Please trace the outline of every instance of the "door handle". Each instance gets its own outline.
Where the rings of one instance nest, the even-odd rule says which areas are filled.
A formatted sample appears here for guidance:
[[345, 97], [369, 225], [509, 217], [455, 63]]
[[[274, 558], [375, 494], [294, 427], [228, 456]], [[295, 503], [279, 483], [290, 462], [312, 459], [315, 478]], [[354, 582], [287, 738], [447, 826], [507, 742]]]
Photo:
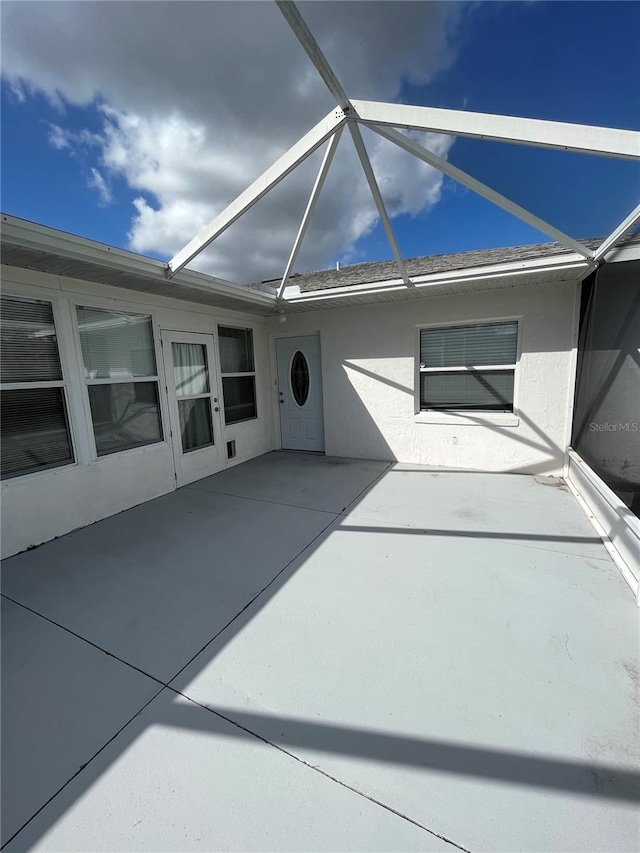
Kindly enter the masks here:
[[280, 398], [282, 399], [279, 400], [280, 404], [284, 404], [285, 400], [284, 402], [284, 399]]
[[214, 409], [215, 412], [218, 412], [219, 411], [219, 407], [216, 406]]

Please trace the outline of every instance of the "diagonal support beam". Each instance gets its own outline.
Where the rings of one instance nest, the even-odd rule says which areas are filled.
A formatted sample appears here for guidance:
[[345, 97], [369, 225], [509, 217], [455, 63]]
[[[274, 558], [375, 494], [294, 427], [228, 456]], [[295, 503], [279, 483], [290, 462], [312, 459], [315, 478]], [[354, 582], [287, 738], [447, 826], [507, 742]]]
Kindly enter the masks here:
[[445, 174], [538, 230], [552, 237], [559, 242], [588, 259], [592, 259], [595, 255], [591, 250], [556, 228], [471, 176], [403, 134], [392, 128], [371, 125], [370, 128], [381, 136]]
[[462, 136], [556, 149], [577, 151], [584, 153], [635, 160], [640, 160], [640, 133], [633, 131], [515, 117], [409, 105], [354, 100], [352, 104], [361, 121], [378, 125], [387, 125]]
[[336, 108], [324, 118], [258, 178], [239, 196], [232, 202], [185, 247], [172, 258], [168, 265], [167, 275], [170, 279], [195, 257], [294, 169], [316, 150], [346, 122], [346, 117], [342, 109]]
[[277, 292], [277, 299], [281, 299], [288, 280], [296, 260], [311, 218], [331, 164], [344, 127], [340, 127], [330, 140], [326, 150], [304, 214], [281, 282]]
[[606, 238], [596, 251], [594, 256], [594, 260], [598, 261], [602, 260], [609, 251], [613, 249], [618, 242], [640, 221], [640, 203], [612, 233], [609, 237]]
[[347, 112], [351, 110], [351, 103], [344, 90], [296, 6], [291, 0], [276, 0], [277, 5], [292, 30], [340, 107]]
[[413, 286], [407, 275], [405, 264], [399, 250], [373, 170], [358, 126], [356, 122], [351, 121], [348, 125], [363, 169], [391, 248], [402, 280], [407, 287]]

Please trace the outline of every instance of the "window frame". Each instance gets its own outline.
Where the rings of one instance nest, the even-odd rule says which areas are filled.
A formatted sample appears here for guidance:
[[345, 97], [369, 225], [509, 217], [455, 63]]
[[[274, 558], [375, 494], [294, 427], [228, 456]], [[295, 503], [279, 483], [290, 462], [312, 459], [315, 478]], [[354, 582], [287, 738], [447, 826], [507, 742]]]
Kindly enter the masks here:
[[0, 382], [0, 390], [5, 391], [36, 390], [52, 388], [61, 388], [65, 419], [72, 460], [62, 464], [55, 463], [29, 471], [2, 478], [2, 487], [6, 488], [9, 484], [54, 473], [63, 469], [77, 468], [80, 463], [80, 444], [75, 426], [75, 401], [72, 386], [72, 363], [69, 358], [68, 343], [68, 326], [66, 322], [64, 301], [58, 295], [44, 288], [27, 286], [13, 287], [9, 284], [3, 287], [2, 296], [31, 302], [45, 302], [51, 305], [61, 377], [59, 380], [15, 382]]
[[[164, 376], [159, 370], [163, 364], [163, 356], [160, 343], [160, 330], [155, 311], [148, 306], [111, 299], [102, 299], [87, 295], [78, 295], [69, 299], [69, 310], [79, 382], [82, 392], [83, 417], [87, 432], [88, 454], [87, 464], [119, 458], [123, 455], [146, 450], [168, 444], [171, 435], [166, 407], [166, 384]], [[120, 379], [107, 379], [91, 380], [86, 377], [78, 314], [78, 308], [83, 308], [124, 313], [137, 314], [150, 318], [151, 324], [156, 372], [154, 376], [135, 377]], [[156, 382], [159, 420], [162, 435], [159, 440], [98, 455], [89, 394], [89, 385], [131, 384], [135, 382]]]
[[[256, 372], [255, 330], [252, 326], [232, 324], [232, 323], [217, 323], [217, 347], [218, 351], [217, 355], [220, 368], [220, 392], [222, 400], [222, 413], [225, 427], [232, 428], [240, 424], [258, 420], [259, 416], [258, 405], [258, 393], [256, 377]], [[222, 359], [220, 351], [221, 329], [230, 329], [250, 332], [253, 358], [253, 371], [239, 372], [223, 372], [222, 367]], [[224, 378], [241, 378], [243, 377], [253, 377], [255, 415], [249, 418], [245, 418], [227, 423], [226, 416], [226, 406], [224, 396]]]
[[[468, 423], [490, 423], [507, 426], [516, 426], [519, 422], [519, 391], [521, 347], [523, 324], [523, 315], [511, 315], [458, 321], [452, 320], [417, 325], [414, 345], [415, 359], [415, 414], [416, 422], [430, 423], [459, 423], [467, 419]], [[422, 368], [420, 360], [421, 332], [425, 330], [450, 328], [454, 329], [514, 322], [517, 324], [515, 360], [513, 364], [460, 366], [456, 367], [442, 367]], [[511, 410], [456, 408], [422, 408], [421, 377], [422, 373], [457, 373], [470, 372], [475, 370], [494, 372], [512, 370], [514, 378], [513, 393], [513, 405]]]

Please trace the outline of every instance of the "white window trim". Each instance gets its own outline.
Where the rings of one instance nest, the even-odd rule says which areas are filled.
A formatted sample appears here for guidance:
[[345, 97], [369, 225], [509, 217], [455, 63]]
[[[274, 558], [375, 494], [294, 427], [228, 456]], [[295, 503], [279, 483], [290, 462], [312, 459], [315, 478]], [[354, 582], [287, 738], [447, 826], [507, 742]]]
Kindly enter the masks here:
[[42, 288], [8, 284], [3, 288], [2, 295], [6, 297], [45, 302], [51, 304], [62, 379], [39, 382], [0, 383], [1, 390], [31, 390], [51, 388], [62, 388], [69, 440], [73, 461], [10, 477], [2, 480], [2, 490], [9, 488], [13, 485], [45, 476], [52, 476], [64, 470], [77, 468], [81, 463], [82, 443], [77, 426], [77, 398], [72, 379], [73, 372], [68, 350], [68, 337], [64, 315], [64, 302], [58, 291]]
[[[259, 419], [257, 379], [255, 341], [255, 331], [253, 327], [248, 325], [241, 325], [230, 321], [228, 322], [218, 322], [216, 327], [219, 371], [220, 381], [220, 391], [222, 403], [222, 418], [224, 425], [224, 429], [231, 429], [246, 423], [250, 423]], [[220, 353], [220, 328], [236, 329], [251, 332], [251, 337], [254, 366], [254, 370], [245, 372], [232, 372], [226, 373], [222, 372], [222, 367]], [[244, 419], [227, 423], [226, 419], [223, 378], [239, 378], [241, 377], [253, 377], [254, 381], [254, 400], [256, 413], [254, 417]]]
[[[428, 324], [420, 324], [416, 326], [414, 346], [415, 357], [414, 400], [414, 423], [419, 424], [429, 424], [479, 426], [499, 426], [510, 427], [519, 426], [520, 366], [523, 325], [523, 315], [518, 315], [505, 316], [460, 320], [449, 320]], [[510, 322], [517, 322], [516, 362], [511, 365], [474, 365], [472, 369], [468, 367], [448, 368], [424, 368], [420, 366], [420, 334], [423, 329], [454, 328]], [[513, 412], [502, 412], [490, 410], [452, 410], [421, 409], [420, 374], [426, 372], [462, 372], [474, 370], [504, 370], [513, 369], [514, 375]]]
[[509, 427], [519, 426], [520, 419], [517, 414], [510, 412], [502, 412], [476, 411], [472, 413], [468, 410], [423, 410], [415, 415], [414, 422], [418, 424], [430, 424], [476, 426], [485, 426], [489, 425]]
[[[82, 392], [83, 420], [86, 425], [89, 454], [86, 464], [104, 463], [110, 460], [116, 460], [133, 453], [146, 451], [163, 445], [167, 446], [171, 437], [170, 432], [166, 397], [167, 391], [164, 375], [158, 370], [163, 363], [163, 357], [160, 341], [160, 328], [154, 311], [150, 308], [146, 308], [139, 303], [134, 303], [135, 307], [130, 303], [123, 301], [78, 294], [73, 294], [68, 300], [75, 356], [80, 386]], [[77, 312], [77, 308], [98, 308], [107, 311], [139, 314], [151, 317], [156, 372], [156, 376], [101, 380], [86, 379]], [[129, 384], [133, 382], [151, 382], [157, 382], [159, 409], [162, 437], [159, 441], [119, 450], [98, 456], [88, 390], [91, 384]]]

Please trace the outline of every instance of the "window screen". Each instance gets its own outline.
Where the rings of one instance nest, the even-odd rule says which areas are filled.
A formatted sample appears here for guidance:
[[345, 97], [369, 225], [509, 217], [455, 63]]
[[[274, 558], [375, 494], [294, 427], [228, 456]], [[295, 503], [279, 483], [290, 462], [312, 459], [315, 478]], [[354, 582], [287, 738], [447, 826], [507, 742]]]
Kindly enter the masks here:
[[125, 379], [152, 376], [156, 376], [156, 370], [151, 317], [142, 315], [80, 307], [77, 311], [85, 373], [87, 380], [104, 379]]
[[97, 454], [100, 456], [161, 441], [163, 437], [160, 413], [152, 321], [150, 316], [88, 307], [77, 307], [77, 317]]
[[517, 357], [517, 345], [518, 325], [517, 321], [508, 322], [422, 329], [420, 333], [420, 405], [423, 410], [436, 409], [496, 411], [513, 411], [515, 366]]
[[225, 423], [230, 424], [257, 417], [253, 336], [252, 330], [220, 326], [219, 331], [219, 345], [223, 392]]
[[52, 307], [51, 303], [42, 301], [34, 301], [10, 297], [2, 297], [1, 330], [1, 383], [17, 383], [61, 380], [62, 378]]
[[578, 357], [578, 371], [574, 413], [572, 445], [601, 478], [636, 515], [640, 518], [640, 284], [632, 263], [619, 262], [605, 265], [582, 284], [582, 311]]
[[66, 390], [61, 368], [52, 306], [51, 302], [3, 296], [1, 302], [0, 335], [2, 389], [1, 394], [2, 417], [1, 424], [1, 458], [3, 479], [73, 463], [74, 457], [67, 415]]
[[494, 365], [515, 365], [517, 348], [517, 322], [421, 330], [420, 366], [433, 368], [446, 367], [468, 367]]
[[222, 377], [225, 414], [225, 423], [232, 423], [243, 420], [252, 419], [257, 416], [255, 398], [255, 380], [253, 376], [243, 376], [239, 377]]
[[2, 419], [1, 440], [2, 474], [4, 479], [72, 463], [74, 459], [71, 446], [63, 388], [1, 390]]
[[245, 329], [226, 327], [219, 327], [219, 339], [221, 370], [221, 374], [238, 373], [249, 373], [254, 371], [253, 335], [251, 329]]

